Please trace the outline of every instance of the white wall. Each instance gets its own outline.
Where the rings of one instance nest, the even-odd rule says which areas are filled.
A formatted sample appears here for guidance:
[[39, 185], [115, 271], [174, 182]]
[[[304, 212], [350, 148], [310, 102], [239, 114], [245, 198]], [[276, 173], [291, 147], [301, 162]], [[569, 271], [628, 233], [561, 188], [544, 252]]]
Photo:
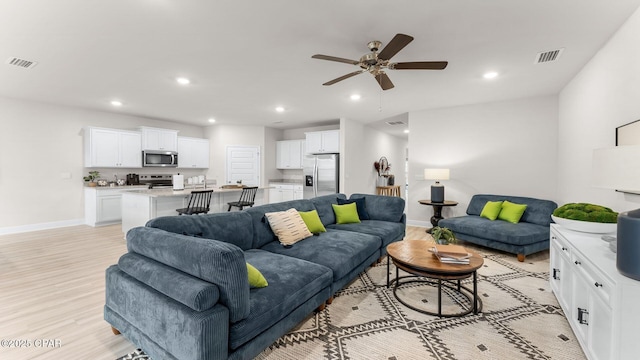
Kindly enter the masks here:
[[[203, 137], [203, 128], [199, 127], [140, 117], [122, 115], [115, 113], [94, 111], [34, 102], [21, 101], [0, 97], [0, 233], [23, 231], [36, 228], [44, 228], [83, 223], [84, 214], [83, 191], [84, 183], [82, 179], [88, 170], [83, 167], [83, 127], [90, 126], [135, 130], [139, 126], [148, 126], [180, 130], [180, 136]], [[112, 179], [114, 173], [123, 176], [130, 172], [143, 173], [145, 169], [100, 169], [105, 178]]]
[[639, 208], [640, 196], [618, 193], [613, 190], [591, 187], [592, 159], [592, 149], [615, 146], [615, 127], [640, 119], [640, 61], [640, 10], [637, 10], [630, 18], [606, 44], [560, 93], [559, 105], [558, 195], [560, 203], [575, 202], [590, 202], [611, 207], [618, 212]]
[[464, 215], [471, 196], [480, 193], [525, 196], [555, 200], [557, 184], [556, 175], [557, 129], [558, 105], [556, 96], [549, 96], [413, 112], [409, 114], [409, 173], [408, 220], [410, 224], [430, 226], [429, 220], [433, 213], [433, 208], [419, 204], [418, 200], [429, 199], [431, 182], [423, 179], [424, 168], [450, 168], [450, 180], [441, 182], [445, 187], [445, 199], [459, 202], [457, 207], [443, 208], [443, 217]]
[[377, 173], [373, 165], [381, 156], [385, 156], [391, 165], [391, 172], [395, 177], [396, 185], [403, 187], [405, 180], [404, 169], [407, 141], [380, 131], [353, 120], [341, 119], [341, 135], [344, 139], [344, 151], [341, 157], [341, 169], [344, 181], [341, 185], [341, 191], [349, 196], [354, 193], [360, 193], [375, 194], [377, 178]]

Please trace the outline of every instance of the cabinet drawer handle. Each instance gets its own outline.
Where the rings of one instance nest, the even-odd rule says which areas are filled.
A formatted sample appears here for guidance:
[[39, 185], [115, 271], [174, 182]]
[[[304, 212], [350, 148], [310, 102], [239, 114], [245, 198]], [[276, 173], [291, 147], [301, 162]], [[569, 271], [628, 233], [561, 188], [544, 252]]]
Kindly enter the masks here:
[[554, 268], [553, 269], [553, 279], [558, 280], [560, 280], [560, 275], [559, 277], [560, 271], [561, 270]]
[[562, 248], [563, 251], [567, 251], [569, 249], [565, 247], [562, 247]]
[[554, 240], [558, 239], [554, 236], [552, 236], [552, 239]]
[[589, 312], [586, 310], [588, 309], [578, 308], [578, 319], [577, 319], [580, 324], [583, 324], [588, 325], [588, 320], [586, 315], [589, 315]]
[[576, 265], [581, 265], [581, 262], [577, 260], [574, 262]]
[[603, 287], [603, 284], [596, 282], [595, 282], [594, 286], [597, 287]]

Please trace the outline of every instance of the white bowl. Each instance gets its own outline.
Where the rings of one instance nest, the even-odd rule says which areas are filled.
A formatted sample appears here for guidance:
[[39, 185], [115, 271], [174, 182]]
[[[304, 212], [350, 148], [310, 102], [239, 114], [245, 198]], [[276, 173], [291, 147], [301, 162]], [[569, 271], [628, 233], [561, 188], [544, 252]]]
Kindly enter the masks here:
[[613, 233], [617, 231], [617, 223], [602, 223], [582, 221], [561, 218], [551, 215], [553, 221], [561, 226], [571, 230], [582, 232], [591, 233], [597, 233], [601, 234], [608, 233]]

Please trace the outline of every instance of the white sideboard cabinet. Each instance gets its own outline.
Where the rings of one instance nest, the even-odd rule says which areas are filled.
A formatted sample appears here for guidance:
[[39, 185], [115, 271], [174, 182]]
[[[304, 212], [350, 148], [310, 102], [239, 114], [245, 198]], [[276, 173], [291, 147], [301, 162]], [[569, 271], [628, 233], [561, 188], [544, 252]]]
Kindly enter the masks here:
[[551, 224], [550, 255], [550, 285], [567, 318], [570, 325], [587, 357], [591, 360], [627, 360], [638, 359], [640, 355], [640, 342], [637, 337], [640, 332], [640, 282], [621, 275], [616, 268], [616, 254], [609, 249], [609, 244], [601, 239], [601, 235], [577, 232], [563, 228], [556, 224]]

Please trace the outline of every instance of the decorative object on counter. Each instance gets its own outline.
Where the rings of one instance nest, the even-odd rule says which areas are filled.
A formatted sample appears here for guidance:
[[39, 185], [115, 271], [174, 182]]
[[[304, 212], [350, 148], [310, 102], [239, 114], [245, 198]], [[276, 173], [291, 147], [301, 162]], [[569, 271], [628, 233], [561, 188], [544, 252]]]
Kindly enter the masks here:
[[440, 180], [449, 180], [450, 174], [450, 169], [441, 169], [429, 168], [424, 170], [424, 176], [425, 180], [435, 180], [435, 184], [431, 186], [431, 201], [433, 202], [440, 203], [444, 202], [444, 186], [440, 184]]
[[612, 233], [616, 231], [618, 214], [609, 208], [603, 206], [587, 203], [568, 203], [556, 209], [552, 215], [552, 219], [558, 224], [571, 230], [590, 233]]
[[84, 181], [89, 183], [87, 185], [91, 187], [95, 187], [97, 185], [95, 181], [100, 175], [99, 171], [90, 171], [88, 176], [83, 177], [83, 179]]
[[430, 233], [434, 240], [438, 244], [451, 244], [456, 243], [456, 239], [453, 231], [448, 228], [436, 226], [437, 227], [432, 228]]
[[386, 157], [382, 156], [377, 162], [374, 162], [374, 169], [378, 172], [377, 187], [383, 187], [393, 185], [390, 181], [390, 176], [389, 171], [391, 167]]
[[126, 175], [126, 185], [139, 185], [140, 183], [139, 179], [139, 175], [134, 173], [131, 173]]
[[97, 182], [97, 186], [104, 187], [104, 186], [108, 186], [109, 184], [109, 182], [105, 179], [98, 179]]

